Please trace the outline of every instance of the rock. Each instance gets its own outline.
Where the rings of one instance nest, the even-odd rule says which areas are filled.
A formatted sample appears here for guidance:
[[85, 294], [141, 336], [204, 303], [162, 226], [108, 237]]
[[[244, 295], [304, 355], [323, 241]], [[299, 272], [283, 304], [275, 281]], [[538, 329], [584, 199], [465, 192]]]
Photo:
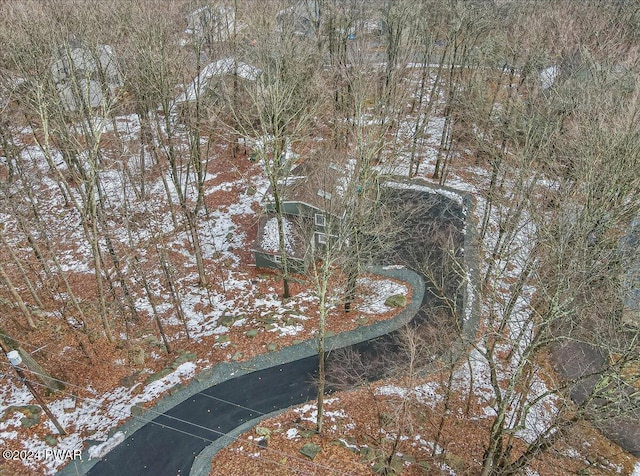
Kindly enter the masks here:
[[228, 327], [232, 325], [235, 321], [235, 317], [230, 315], [223, 315], [218, 321], [219, 324], [223, 326]]
[[393, 474], [401, 474], [404, 464], [404, 460], [396, 456], [392, 458], [391, 464], [391, 468], [393, 472]]
[[120, 381], [120, 385], [125, 387], [130, 388], [137, 383], [140, 373], [141, 372], [137, 371], [129, 375], [121, 378]]
[[133, 396], [141, 394], [144, 390], [144, 384], [141, 382], [132, 387], [130, 390], [130, 394]]
[[258, 329], [252, 329], [246, 332], [246, 336], [250, 338], [254, 338], [258, 335], [259, 331]]
[[191, 361], [193, 361], [197, 359], [197, 354], [196, 354], [192, 352], [185, 352], [178, 356], [173, 362], [170, 367], [175, 370], [176, 369], [181, 365], [186, 362]]
[[462, 473], [466, 472], [467, 466], [465, 459], [453, 453], [447, 452], [444, 455], [444, 462], [449, 466], [457, 473]]
[[313, 443], [309, 442], [304, 445], [299, 451], [299, 452], [305, 456], [306, 456], [312, 460], [314, 460], [316, 456], [321, 450], [320, 446], [317, 445]]
[[366, 446], [360, 448], [359, 452], [362, 460], [366, 461], [370, 461], [374, 456], [375, 458], [375, 452], [370, 448]]
[[149, 345], [156, 346], [162, 346], [165, 345], [154, 336], [153, 335], [149, 335], [142, 338], [143, 342]]
[[170, 368], [165, 368], [149, 376], [145, 381], [145, 385], [147, 385], [168, 375], [173, 372], [174, 369]]
[[56, 446], [58, 441], [55, 435], [45, 435], [44, 438], [45, 441], [48, 446], [54, 447]]
[[186, 387], [183, 384], [179, 383], [175, 385], [168, 391], [169, 395], [174, 395]]
[[134, 366], [143, 366], [145, 361], [145, 353], [143, 349], [139, 347], [133, 347], [128, 350], [127, 356], [130, 364]]
[[4, 412], [0, 421], [4, 422], [12, 416], [15, 412], [19, 412], [23, 414], [25, 418], [29, 419], [33, 419], [38, 418], [42, 410], [40, 406], [34, 405], [28, 405], [20, 406], [10, 405]]
[[268, 438], [260, 438], [262, 439], [258, 440], [258, 447], [263, 449], [266, 448], [267, 448], [269, 440]]
[[399, 294], [395, 295], [390, 296], [386, 299], [384, 304], [389, 307], [405, 307], [406, 305], [406, 296]]
[[39, 416], [32, 418], [26, 418], [26, 417], [21, 419], [21, 424], [23, 428], [30, 428], [39, 424], [40, 420]]

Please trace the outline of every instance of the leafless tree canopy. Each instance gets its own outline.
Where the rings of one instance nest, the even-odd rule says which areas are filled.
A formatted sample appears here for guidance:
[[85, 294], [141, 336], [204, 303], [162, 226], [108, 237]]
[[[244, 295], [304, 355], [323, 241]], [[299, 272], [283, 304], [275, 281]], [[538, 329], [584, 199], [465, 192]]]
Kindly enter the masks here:
[[[89, 366], [106, 347], [139, 351], [139, 335], [154, 334], [168, 355], [192, 340], [184, 297], [189, 288], [203, 292], [203, 306], [215, 307], [228, 290], [230, 268], [248, 263], [239, 237], [255, 233], [259, 216], [214, 235], [212, 228], [223, 221], [208, 185], [220, 148], [230, 152], [229, 174], [244, 175], [249, 160], [260, 163], [264, 189], [269, 189], [276, 223], [282, 299], [291, 298], [293, 284], [304, 283], [319, 303], [317, 320], [322, 382], [355, 385], [367, 375], [401, 374], [416, 383], [437, 367], [447, 412], [453, 408], [453, 377], [481, 362], [488, 375], [490, 422], [483, 435], [483, 456], [475, 469], [483, 475], [516, 474], [568, 436], [578, 424], [588, 419], [607, 432], [612, 424], [638, 417], [640, 218], [640, 10], [633, 1], [559, 1], [321, 0], [111, 1], [53, 0], [0, 2], [0, 332], [29, 341], [37, 336], [68, 341]], [[324, 365], [324, 330], [329, 308], [339, 306], [347, 316], [356, 304], [358, 279], [369, 265], [401, 263], [424, 276], [428, 291], [419, 317], [427, 325], [405, 331], [374, 359], [350, 352]], [[305, 249], [303, 274], [297, 274], [286, 233], [287, 181], [302, 160], [325, 184], [332, 166], [350, 171], [347, 182], [323, 194], [331, 234], [324, 245]], [[459, 334], [463, 301], [472, 297], [480, 314], [477, 334], [462, 353], [447, 352]], [[386, 188], [387, 181], [410, 183], [461, 187], [477, 199], [473, 207], [441, 194]], [[557, 411], [542, 431], [525, 442], [518, 436], [538, 403], [553, 398]], [[385, 448], [387, 475], [418, 407], [402, 401], [394, 445]], [[475, 276], [466, 265], [465, 232], [474, 234]], [[466, 418], [479, 393], [471, 376], [463, 396]], [[435, 423], [434, 438], [444, 446], [448, 412]], [[192, 262], [198, 279], [185, 280], [186, 262]], [[257, 184], [246, 180], [246, 193], [256, 193]], [[67, 264], [72, 258], [83, 265], [75, 270]]]

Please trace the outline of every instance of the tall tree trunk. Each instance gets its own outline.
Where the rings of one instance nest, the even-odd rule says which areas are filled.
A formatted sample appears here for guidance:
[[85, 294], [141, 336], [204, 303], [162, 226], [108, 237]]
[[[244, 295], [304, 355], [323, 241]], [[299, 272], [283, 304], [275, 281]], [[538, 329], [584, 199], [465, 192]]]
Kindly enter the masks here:
[[36, 329], [36, 325], [34, 321], [31, 313], [22, 299], [20, 295], [17, 291], [12, 281], [6, 273], [3, 265], [0, 261], [0, 277], [5, 283], [13, 299], [25, 318], [27, 324], [30, 329]]

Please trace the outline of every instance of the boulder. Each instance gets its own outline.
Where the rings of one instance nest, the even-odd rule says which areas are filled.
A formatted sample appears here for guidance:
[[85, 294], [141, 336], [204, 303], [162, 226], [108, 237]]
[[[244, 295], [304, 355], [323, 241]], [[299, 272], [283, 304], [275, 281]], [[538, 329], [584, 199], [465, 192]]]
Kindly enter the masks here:
[[42, 411], [41, 407], [37, 405], [30, 405], [18, 406], [10, 405], [5, 411], [0, 421], [5, 421], [12, 416], [16, 412], [21, 412], [24, 416], [21, 420], [21, 424], [24, 428], [28, 428], [32, 427], [36, 425], [40, 422], [40, 415]]
[[145, 381], [145, 385], [147, 385], [168, 375], [173, 372], [173, 368], [165, 368], [149, 376]]
[[195, 361], [197, 358], [197, 354], [196, 354], [192, 352], [184, 352], [176, 358], [173, 362], [170, 367], [175, 370], [176, 369], [181, 365], [189, 361]]
[[311, 442], [308, 442], [298, 451], [305, 456], [306, 456], [312, 460], [314, 460], [317, 455], [321, 450], [321, 447]]
[[230, 327], [235, 321], [235, 317], [231, 315], [224, 315], [218, 320], [218, 324], [219, 324], [226, 327]]
[[386, 299], [384, 304], [389, 307], [405, 307], [407, 302], [406, 297], [406, 296], [399, 294], [395, 295], [390, 296]]
[[145, 354], [144, 350], [140, 347], [135, 346], [129, 349], [127, 353], [128, 359], [130, 364], [134, 366], [143, 366], [145, 361]]

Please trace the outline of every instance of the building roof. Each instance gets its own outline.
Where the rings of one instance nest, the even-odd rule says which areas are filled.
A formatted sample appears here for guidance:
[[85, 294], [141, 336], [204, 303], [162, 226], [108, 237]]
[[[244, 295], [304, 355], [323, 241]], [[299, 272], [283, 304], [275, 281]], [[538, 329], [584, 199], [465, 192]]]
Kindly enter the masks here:
[[261, 72], [261, 70], [244, 62], [237, 61], [232, 57], [226, 57], [205, 66], [196, 77], [175, 100], [175, 103], [181, 103], [195, 101], [200, 94], [208, 87], [212, 78], [228, 75], [236, 74], [241, 78], [250, 81], [255, 81]]
[[214, 6], [210, 5], [206, 5], [191, 12], [188, 16], [188, 26], [184, 33], [200, 38], [207, 38], [213, 41], [226, 41], [231, 35], [234, 30], [235, 18], [235, 13], [234, 9], [228, 6], [220, 5]]
[[623, 288], [624, 298], [623, 302], [625, 319], [626, 323], [640, 326], [640, 218], [636, 218], [632, 223], [629, 232], [621, 241], [621, 249], [623, 254], [623, 258], [630, 264], [623, 278]]
[[[306, 160], [293, 168], [288, 177], [279, 181], [280, 195], [285, 202], [299, 202], [341, 218], [346, 210], [344, 200], [353, 172], [353, 168], [350, 163], [344, 166], [332, 163], [325, 167], [310, 160]], [[271, 186], [265, 194], [264, 203], [273, 203]]]
[[69, 110], [78, 110], [83, 103], [76, 96], [76, 86], [86, 103], [91, 107], [96, 107], [101, 104], [107, 91], [103, 88], [103, 77], [106, 82], [106, 87], [112, 92], [117, 88], [122, 86], [122, 79], [119, 73], [115, 56], [113, 49], [108, 45], [98, 45], [94, 50], [79, 46], [61, 49], [60, 58], [51, 65], [52, 76], [64, 106]]
[[286, 24], [291, 26], [295, 32], [300, 34], [311, 35], [315, 33], [315, 29], [314, 25], [320, 17], [321, 10], [318, 0], [298, 0], [291, 6], [279, 11], [276, 15], [277, 22], [279, 30], [283, 30]]
[[[284, 222], [285, 242], [285, 247], [288, 257], [302, 260], [305, 257], [309, 243], [309, 233], [311, 229], [311, 220], [303, 217], [283, 217]], [[275, 255], [280, 255], [277, 219], [274, 213], [267, 213], [261, 218], [255, 243], [255, 250], [259, 252]]]

